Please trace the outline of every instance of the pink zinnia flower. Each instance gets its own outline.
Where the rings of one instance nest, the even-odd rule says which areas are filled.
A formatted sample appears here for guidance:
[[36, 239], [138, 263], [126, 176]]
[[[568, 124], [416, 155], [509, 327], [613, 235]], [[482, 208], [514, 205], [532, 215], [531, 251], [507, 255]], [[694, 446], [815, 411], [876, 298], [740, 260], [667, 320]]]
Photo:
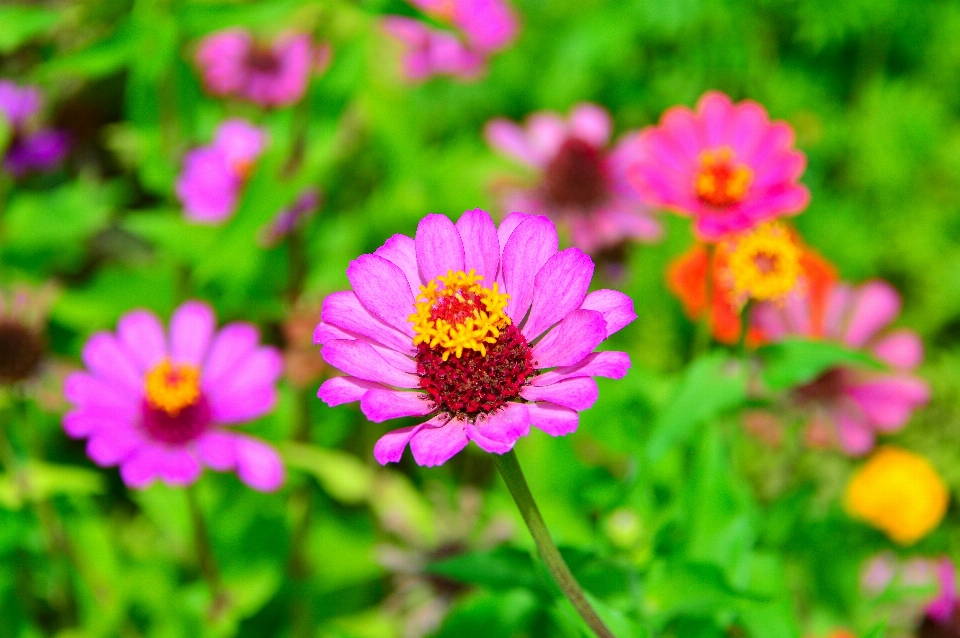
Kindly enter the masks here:
[[320, 388], [319, 397], [332, 406], [359, 400], [362, 412], [373, 422], [408, 416], [430, 416], [424, 423], [391, 431], [379, 440], [373, 452], [380, 464], [399, 461], [408, 442], [417, 464], [429, 466], [442, 464], [472, 441], [488, 452], [504, 454], [533, 426], [557, 437], [576, 430], [579, 412], [592, 406], [599, 394], [593, 376], [622, 378], [631, 364], [624, 352], [592, 352], [603, 340], [636, 318], [630, 298], [611, 289], [587, 293], [594, 267], [589, 257], [574, 247], [559, 252], [556, 229], [546, 217], [513, 213], [497, 227], [484, 210], [467, 211], [456, 224], [443, 215], [429, 215], [420, 222], [415, 239], [396, 234], [373, 254], [363, 255], [351, 263], [346, 274], [354, 290], [335, 293], [325, 300], [315, 338], [327, 363], [351, 375], [328, 380]]
[[915, 333], [905, 329], [883, 332], [883, 328], [897, 317], [901, 308], [900, 297], [893, 287], [883, 281], [872, 281], [857, 287], [835, 283], [826, 296], [826, 303], [819, 303], [810, 295], [792, 295], [781, 305], [768, 302], [757, 305], [752, 315], [752, 322], [766, 340], [776, 341], [793, 336], [830, 339], [853, 349], [863, 349], [890, 368], [886, 373], [845, 366], [830, 369], [812, 382], [793, 390], [792, 397], [796, 404], [811, 414], [809, 434], [815, 442], [835, 437], [846, 454], [861, 455], [873, 448], [876, 434], [897, 431], [905, 425], [913, 411], [929, 400], [929, 388], [926, 382], [910, 373], [923, 359], [923, 345]]
[[[936, 570], [939, 589], [937, 597], [928, 604], [925, 611], [924, 625], [944, 625], [951, 626], [955, 631], [960, 628], [960, 598], [958, 594], [956, 578], [956, 572], [953, 562], [948, 558], [941, 558], [936, 565]], [[922, 638], [939, 635], [932, 631], [933, 627], [929, 627], [926, 634], [922, 624], [918, 634]]]
[[481, 54], [471, 50], [453, 33], [431, 28], [418, 20], [397, 16], [389, 16], [383, 20], [382, 26], [385, 32], [403, 44], [406, 49], [402, 59], [403, 74], [406, 79], [416, 82], [425, 80], [435, 75], [447, 75], [469, 80], [478, 77], [485, 69], [485, 57]]
[[249, 436], [232, 432], [226, 427], [256, 419], [272, 411], [276, 400], [275, 384], [282, 371], [282, 360], [275, 348], [259, 346], [259, 333], [253, 325], [233, 322], [217, 332], [214, 311], [205, 303], [190, 301], [180, 306], [171, 319], [169, 335], [154, 314], [144, 310], [130, 311], [119, 320], [116, 334], [98, 333], [90, 338], [82, 352], [87, 371], [72, 374], [65, 382], [64, 395], [76, 407], [64, 416], [63, 427], [72, 438], [88, 438], [87, 453], [100, 466], [119, 465], [121, 477], [129, 487], [142, 488], [159, 479], [172, 486], [189, 485], [199, 478], [203, 465], [218, 471], [236, 471], [240, 479], [255, 490], [268, 491], [278, 490], [284, 479], [284, 468], [278, 455], [270, 446]]
[[209, 146], [197, 148], [186, 154], [183, 170], [177, 181], [176, 192], [184, 207], [184, 216], [195, 222], [215, 224], [223, 222], [233, 215], [244, 183], [266, 143], [266, 135], [262, 130], [242, 120], [229, 120], [222, 123], [217, 129], [213, 143]]
[[330, 47], [326, 45], [314, 46], [308, 35], [285, 35], [269, 45], [256, 42], [244, 29], [229, 29], [208, 36], [201, 41], [196, 54], [196, 60], [201, 69], [206, 88], [215, 95], [239, 97], [265, 107], [284, 106], [298, 102], [304, 94], [310, 75], [314, 70], [321, 72], [326, 69], [330, 56]]
[[614, 246], [628, 239], [651, 241], [661, 237], [661, 227], [627, 181], [626, 175], [635, 155], [635, 136], [626, 136], [612, 149], [608, 149], [612, 126], [609, 114], [601, 106], [582, 104], [573, 109], [566, 121], [555, 113], [543, 112], [532, 115], [523, 127], [500, 117], [486, 125], [485, 136], [492, 147], [534, 168], [538, 172], [537, 184], [533, 188], [507, 191], [503, 203], [504, 210], [521, 210], [546, 215], [569, 229], [575, 245], [590, 253]]
[[663, 114], [659, 126], [642, 129], [636, 142], [636, 161], [630, 170], [630, 178], [640, 193], [651, 205], [661, 206], [696, 217], [696, 233], [704, 240], [714, 240], [727, 233], [747, 230], [760, 222], [783, 215], [800, 213], [807, 205], [810, 197], [807, 187], [797, 183], [806, 166], [806, 156], [793, 148], [794, 136], [791, 127], [783, 122], [770, 122], [766, 110], [755, 102], [747, 100], [734, 105], [724, 93], [708, 92], [699, 100], [696, 113], [684, 107], [673, 107]]
[[508, 5], [501, 0], [410, 0], [410, 3], [434, 18], [453, 25], [462, 31], [471, 49], [483, 53], [497, 51], [509, 45], [516, 35], [518, 27], [516, 18]]

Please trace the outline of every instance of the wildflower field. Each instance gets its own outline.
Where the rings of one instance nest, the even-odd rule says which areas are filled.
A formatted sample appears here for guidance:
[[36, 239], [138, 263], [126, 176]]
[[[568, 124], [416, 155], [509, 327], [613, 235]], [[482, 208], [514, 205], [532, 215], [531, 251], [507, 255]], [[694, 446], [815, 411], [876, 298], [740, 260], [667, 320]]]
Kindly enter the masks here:
[[0, 638], [521, 638], [960, 638], [960, 511], [960, 2], [942, 0], [8, 0], [0, 3]]

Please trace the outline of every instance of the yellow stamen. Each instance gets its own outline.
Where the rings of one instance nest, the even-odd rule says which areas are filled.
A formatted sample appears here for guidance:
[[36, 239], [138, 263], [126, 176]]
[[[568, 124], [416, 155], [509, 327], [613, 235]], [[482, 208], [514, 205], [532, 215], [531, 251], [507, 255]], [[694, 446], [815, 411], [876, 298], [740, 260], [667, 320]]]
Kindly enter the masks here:
[[749, 299], [764, 301], [781, 299], [795, 287], [802, 270], [800, 261], [801, 253], [800, 249], [785, 228], [775, 223], [765, 224], [734, 239], [729, 250], [728, 268], [731, 273], [734, 295], [744, 300]]
[[[447, 275], [438, 276], [427, 285], [420, 287], [420, 293], [415, 302], [416, 311], [409, 318], [415, 332], [414, 345], [425, 343], [431, 348], [442, 348], [444, 362], [453, 354], [459, 359], [465, 350], [474, 350], [486, 357], [486, 344], [495, 343], [503, 328], [512, 322], [504, 311], [510, 296], [499, 292], [497, 282], [489, 289], [478, 283], [484, 279], [472, 270], [468, 273], [461, 271], [448, 271]], [[453, 323], [444, 314], [462, 315]]]
[[702, 152], [699, 158], [701, 168], [695, 179], [694, 187], [699, 198], [709, 204], [720, 208], [730, 206], [743, 200], [753, 179], [753, 173], [750, 168], [743, 164], [735, 161], [733, 149], [725, 146], [715, 149]]
[[198, 367], [182, 364], [172, 364], [168, 359], [164, 359], [147, 373], [145, 380], [145, 391], [147, 400], [152, 407], [165, 411], [171, 416], [176, 416], [184, 409], [197, 403], [200, 397], [200, 373]]

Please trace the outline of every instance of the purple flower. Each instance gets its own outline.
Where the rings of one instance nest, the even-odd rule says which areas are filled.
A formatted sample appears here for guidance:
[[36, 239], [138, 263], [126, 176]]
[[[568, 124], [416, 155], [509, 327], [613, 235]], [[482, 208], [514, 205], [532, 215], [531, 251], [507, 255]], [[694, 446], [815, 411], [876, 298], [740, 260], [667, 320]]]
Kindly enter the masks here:
[[20, 86], [8, 80], [0, 80], [0, 112], [12, 128], [12, 136], [3, 159], [3, 168], [16, 177], [20, 177], [32, 171], [44, 171], [54, 168], [62, 162], [69, 150], [70, 138], [67, 132], [32, 126], [31, 122], [39, 112], [42, 106], [42, 97], [39, 89], [33, 86]]
[[273, 246], [296, 229], [302, 223], [313, 215], [321, 202], [321, 192], [315, 188], [308, 188], [288, 207], [281, 210], [275, 217], [263, 234], [263, 243], [268, 246]]
[[485, 69], [485, 60], [484, 56], [467, 48], [455, 34], [449, 32], [430, 28], [418, 20], [397, 16], [391, 16], [384, 19], [382, 24], [384, 31], [407, 47], [402, 62], [405, 79], [416, 82], [425, 80], [435, 75], [448, 75], [468, 80], [478, 77]]
[[500, 117], [488, 123], [485, 132], [488, 143], [497, 150], [535, 169], [537, 173], [536, 184], [530, 188], [510, 188], [504, 192], [502, 202], [503, 210], [520, 210], [546, 215], [569, 229], [575, 245], [592, 255], [630, 239], [648, 241], [658, 240], [662, 234], [660, 224], [627, 181], [626, 176], [634, 156], [635, 135], [628, 134], [612, 149], [608, 150], [612, 124], [608, 113], [601, 106], [582, 103], [573, 109], [566, 121], [556, 113], [542, 112], [530, 116], [523, 127]]
[[200, 66], [206, 88], [215, 95], [239, 97], [265, 107], [283, 106], [295, 103], [303, 97], [311, 72], [325, 70], [330, 58], [331, 51], [328, 45], [314, 46], [309, 36], [301, 34], [285, 35], [269, 45], [258, 43], [244, 29], [230, 29], [207, 36], [200, 44], [196, 54], [196, 62]]
[[505, 453], [534, 426], [555, 437], [575, 431], [579, 412], [592, 406], [599, 394], [593, 376], [622, 378], [631, 365], [626, 352], [592, 352], [602, 341], [635, 319], [632, 300], [618, 291], [600, 290], [587, 294], [594, 268], [591, 259], [575, 247], [558, 252], [558, 237], [553, 223], [545, 217], [513, 213], [497, 228], [489, 215], [480, 209], [466, 212], [456, 224], [443, 215], [429, 215], [420, 221], [415, 238], [396, 234], [373, 254], [362, 255], [351, 263], [346, 274], [354, 290], [335, 293], [325, 300], [315, 337], [325, 361], [350, 375], [327, 380], [320, 388], [319, 397], [332, 406], [359, 400], [362, 412], [373, 422], [408, 416], [429, 416], [425, 423], [388, 432], [375, 444], [374, 455], [381, 464], [398, 461], [408, 443], [418, 465], [441, 465], [472, 441], [488, 452]]
[[270, 413], [276, 401], [275, 384], [282, 371], [282, 360], [275, 348], [259, 346], [259, 333], [253, 325], [234, 322], [217, 331], [214, 312], [207, 304], [189, 300], [174, 312], [168, 335], [156, 316], [145, 310], [130, 311], [119, 320], [116, 334], [97, 333], [88, 340], [82, 354], [87, 371], [71, 374], [64, 384], [64, 395], [75, 406], [62, 420], [68, 436], [87, 439], [87, 454], [100, 466], [119, 465], [122, 479], [129, 487], [142, 488], [159, 479], [171, 486], [183, 486], [197, 481], [204, 465], [218, 471], [236, 471], [242, 482], [259, 491], [272, 491], [281, 487], [285, 474], [281, 459], [269, 445], [251, 437], [232, 432], [225, 427], [246, 422]]
[[184, 216], [195, 222], [213, 224], [222, 223], [234, 214], [242, 187], [256, 160], [265, 146], [266, 136], [262, 130], [242, 120], [229, 120], [222, 123], [217, 129], [213, 143], [209, 146], [195, 149], [186, 154], [183, 170], [177, 181], [176, 192], [184, 207]]

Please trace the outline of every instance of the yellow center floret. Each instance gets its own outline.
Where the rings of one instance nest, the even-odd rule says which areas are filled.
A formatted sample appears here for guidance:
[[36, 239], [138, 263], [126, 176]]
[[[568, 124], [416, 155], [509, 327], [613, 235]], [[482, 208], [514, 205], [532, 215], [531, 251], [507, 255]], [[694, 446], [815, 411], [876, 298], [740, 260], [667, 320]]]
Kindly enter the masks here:
[[420, 293], [415, 301], [416, 312], [409, 317], [415, 333], [414, 345], [425, 344], [432, 349], [439, 348], [443, 353], [442, 358], [445, 362], [452, 353], [459, 359], [465, 349], [476, 351], [486, 357], [486, 344], [495, 343], [503, 328], [512, 322], [504, 312], [510, 296], [499, 292], [497, 282], [490, 289], [480, 284], [483, 278], [472, 270], [468, 273], [461, 271], [448, 271], [447, 275], [438, 276], [427, 285], [420, 288]]
[[741, 299], [753, 299], [759, 301], [780, 300], [795, 287], [802, 271], [801, 262], [801, 250], [785, 228], [775, 223], [769, 223], [761, 226], [740, 236], [733, 240], [729, 253], [728, 265], [732, 279], [734, 294]]
[[177, 416], [182, 410], [195, 404], [200, 398], [200, 373], [198, 367], [182, 364], [172, 364], [168, 359], [164, 359], [147, 373], [145, 381], [145, 391], [147, 400], [151, 407], [162, 410], [171, 416]]
[[697, 195], [701, 200], [714, 207], [723, 208], [736, 204], [743, 200], [753, 179], [753, 173], [750, 168], [743, 164], [735, 161], [733, 150], [729, 147], [725, 146], [715, 149], [702, 152], [699, 157], [700, 169], [695, 179], [695, 188]]

